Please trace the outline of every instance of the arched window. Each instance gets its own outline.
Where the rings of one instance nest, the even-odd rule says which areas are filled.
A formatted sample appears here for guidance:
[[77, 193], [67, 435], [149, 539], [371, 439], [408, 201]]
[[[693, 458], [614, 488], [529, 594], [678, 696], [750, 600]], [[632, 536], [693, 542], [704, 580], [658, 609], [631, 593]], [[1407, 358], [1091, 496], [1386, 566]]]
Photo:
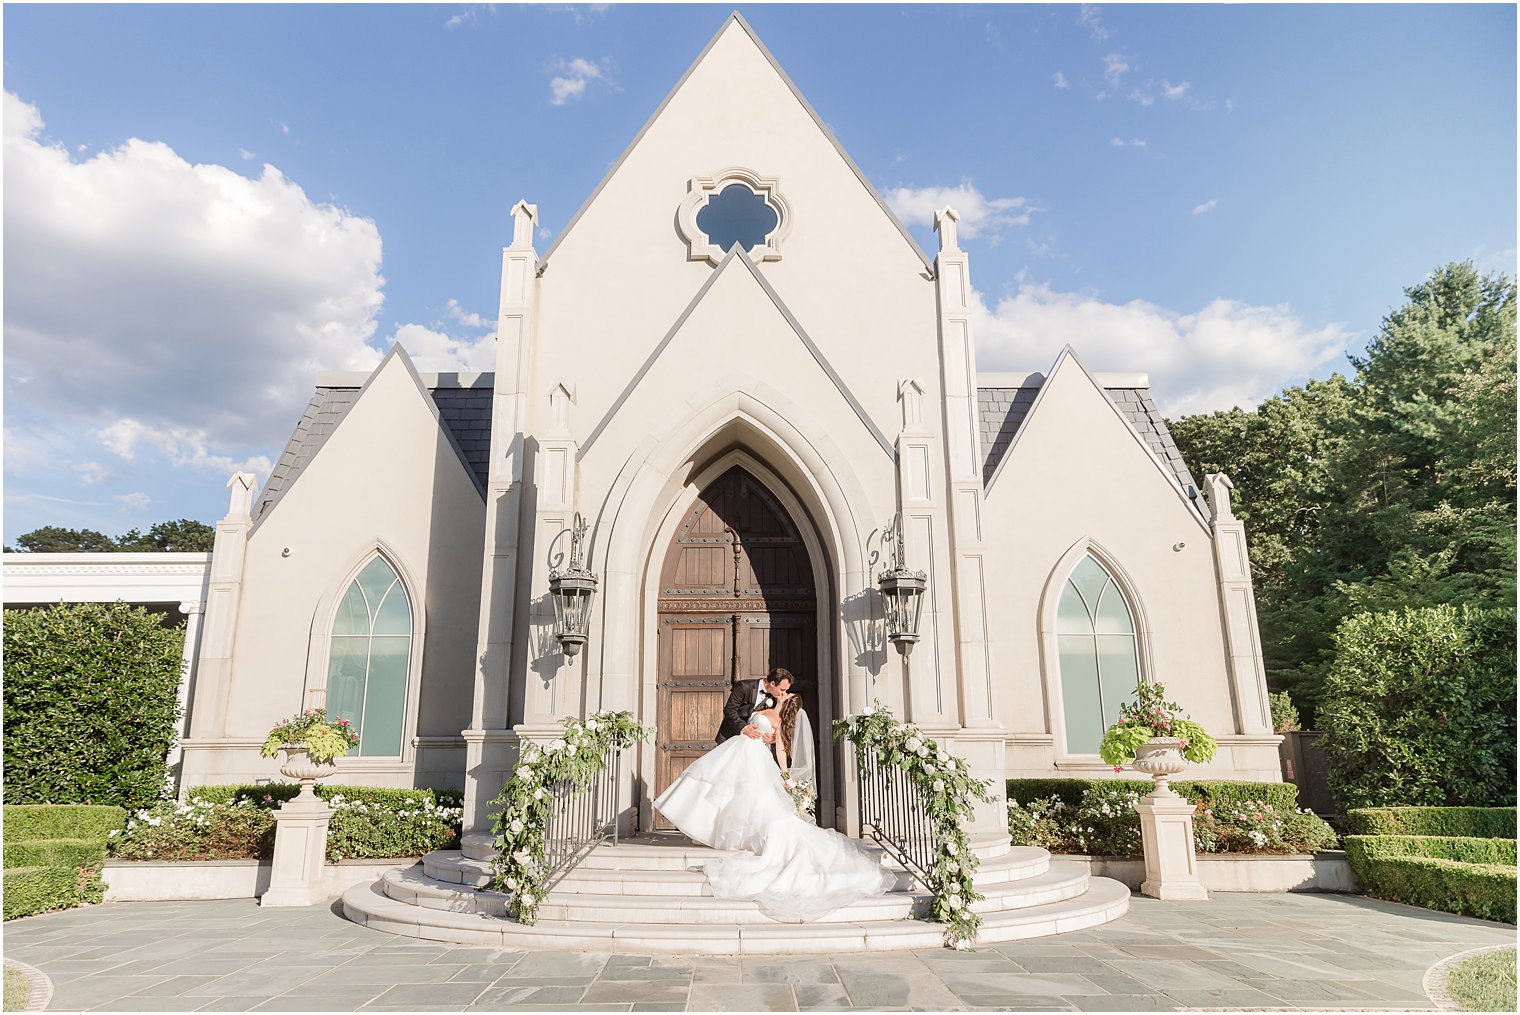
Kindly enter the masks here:
[[1132, 614], [1112, 576], [1089, 554], [1080, 560], [1065, 583], [1058, 605], [1056, 630], [1058, 639], [1060, 675], [1067, 754], [1096, 754], [1105, 729], [1118, 718], [1120, 704], [1129, 698], [1140, 679], [1137, 640]]
[[341, 599], [332, 625], [327, 688], [328, 717], [347, 719], [360, 735], [362, 743], [350, 754], [385, 757], [400, 756], [401, 750], [412, 632], [412, 613], [405, 589], [394, 569], [382, 556], [375, 555], [352, 582]]

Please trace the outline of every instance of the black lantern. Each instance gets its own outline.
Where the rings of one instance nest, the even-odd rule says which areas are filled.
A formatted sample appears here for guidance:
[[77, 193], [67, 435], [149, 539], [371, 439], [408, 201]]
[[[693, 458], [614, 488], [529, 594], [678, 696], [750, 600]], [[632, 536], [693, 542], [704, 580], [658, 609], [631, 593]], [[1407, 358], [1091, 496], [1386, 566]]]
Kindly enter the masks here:
[[573, 524], [569, 566], [563, 570], [555, 568], [549, 572], [549, 587], [555, 615], [555, 635], [565, 656], [574, 657], [587, 642], [592, 608], [598, 582], [597, 576], [583, 566], [581, 544], [587, 526], [577, 513]]
[[907, 656], [919, 638], [919, 627], [924, 594], [927, 587], [926, 572], [910, 570], [906, 565], [901, 519], [899, 515], [889, 526], [892, 554], [892, 566], [879, 575], [878, 584], [884, 602], [887, 636], [901, 655]]

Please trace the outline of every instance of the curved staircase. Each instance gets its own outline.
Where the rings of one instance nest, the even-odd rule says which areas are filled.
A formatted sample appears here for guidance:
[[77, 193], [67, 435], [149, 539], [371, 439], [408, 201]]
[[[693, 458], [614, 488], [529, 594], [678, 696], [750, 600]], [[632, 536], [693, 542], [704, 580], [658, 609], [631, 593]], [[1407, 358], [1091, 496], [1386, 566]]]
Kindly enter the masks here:
[[[584, 948], [607, 952], [708, 954], [865, 951], [932, 948], [941, 945], [944, 926], [913, 918], [928, 910], [931, 896], [898, 866], [897, 889], [883, 896], [854, 903], [809, 924], [783, 923], [770, 919], [753, 903], [714, 899], [699, 866], [719, 851], [687, 843], [661, 844], [637, 840], [595, 848], [549, 892], [539, 906], [537, 923], [526, 927], [506, 916], [507, 896], [489, 891], [491, 847], [485, 836], [457, 851], [433, 852], [412, 868], [389, 872], [379, 881], [350, 888], [341, 899], [346, 918], [373, 929], [428, 940], [502, 947]], [[984, 899], [972, 907], [982, 918], [980, 941], [993, 942], [1045, 936], [1100, 925], [1123, 915], [1129, 907], [1130, 891], [1116, 880], [1090, 877], [1084, 864], [1052, 861], [1045, 849], [1013, 846], [1002, 853], [983, 857], [975, 881]]]

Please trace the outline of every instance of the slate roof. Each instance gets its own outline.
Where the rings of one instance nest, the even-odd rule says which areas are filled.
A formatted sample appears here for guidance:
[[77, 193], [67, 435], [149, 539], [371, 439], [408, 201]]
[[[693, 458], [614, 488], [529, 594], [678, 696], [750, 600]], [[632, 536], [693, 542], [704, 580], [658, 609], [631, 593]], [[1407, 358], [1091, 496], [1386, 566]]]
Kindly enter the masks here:
[[[357, 400], [360, 388], [356, 386], [318, 386], [273, 469], [253, 509], [253, 519], [258, 520], [285, 488], [292, 484]], [[493, 391], [491, 387], [437, 387], [428, 389], [440, 416], [454, 438], [481, 487], [485, 487], [488, 472]]]
[[[986, 458], [984, 465], [984, 484], [990, 480], [1023, 422], [1040, 389], [1036, 386], [978, 388], [978, 405], [982, 445]], [[1135, 387], [1105, 387], [1104, 391], [1155, 455], [1176, 477], [1184, 490], [1198, 488], [1147, 389]]]

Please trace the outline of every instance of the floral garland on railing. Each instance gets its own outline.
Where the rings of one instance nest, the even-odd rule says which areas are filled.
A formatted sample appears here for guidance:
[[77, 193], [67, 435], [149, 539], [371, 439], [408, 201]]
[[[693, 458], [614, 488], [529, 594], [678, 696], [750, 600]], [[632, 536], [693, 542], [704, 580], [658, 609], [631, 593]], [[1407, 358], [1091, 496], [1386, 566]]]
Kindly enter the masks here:
[[922, 733], [916, 725], [900, 723], [879, 701], [871, 712], [834, 721], [834, 737], [848, 739], [855, 747], [859, 764], [865, 765], [868, 754], [876, 754], [878, 765], [893, 765], [910, 777], [928, 801], [937, 851], [929, 877], [929, 890], [935, 894], [929, 918], [946, 925], [945, 944], [963, 951], [976, 939], [981, 920], [969, 907], [984, 898], [974, 890], [973, 876], [979, 864], [961, 827], [972, 819], [974, 800], [991, 802], [990, 784], [971, 777], [968, 764]]
[[598, 712], [584, 720], [569, 717], [561, 720], [566, 733], [542, 746], [526, 743], [511, 777], [490, 806], [500, 808], [492, 824], [498, 853], [493, 863], [492, 889], [509, 894], [518, 922], [529, 925], [535, 923], [537, 907], [542, 900], [542, 878], [545, 873], [546, 823], [553, 805], [553, 785], [566, 778], [585, 788], [603, 771], [608, 751], [625, 749], [651, 736], [653, 729], [634, 720], [631, 712]]

